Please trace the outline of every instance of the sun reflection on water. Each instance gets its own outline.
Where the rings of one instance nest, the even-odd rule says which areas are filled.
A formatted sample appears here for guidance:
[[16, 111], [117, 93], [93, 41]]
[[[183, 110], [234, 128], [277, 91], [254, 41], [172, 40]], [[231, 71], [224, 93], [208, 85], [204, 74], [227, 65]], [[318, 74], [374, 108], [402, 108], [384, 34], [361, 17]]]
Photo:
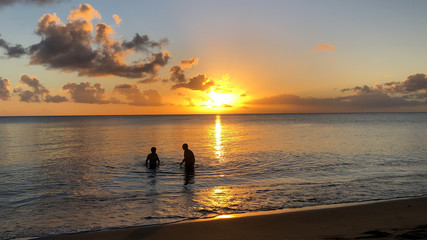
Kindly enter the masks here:
[[[206, 205], [216, 212], [222, 214], [228, 214], [228, 211], [233, 208], [242, 204], [242, 198], [241, 198], [235, 194], [238, 194], [232, 190], [234, 189], [223, 187], [214, 187], [207, 196], [206, 199]], [[222, 216], [222, 218], [226, 218], [228, 216], [224, 215], [226, 216]]]
[[230, 215], [226, 214], [228, 215], [220, 215], [214, 218], [222, 219], [226, 219], [235, 217], [233, 216], [235, 215]]
[[215, 136], [216, 144], [214, 148], [215, 150], [215, 156], [218, 160], [221, 164], [222, 163], [224, 162], [223, 155], [222, 136], [221, 115], [217, 115], [216, 118], [215, 132]]

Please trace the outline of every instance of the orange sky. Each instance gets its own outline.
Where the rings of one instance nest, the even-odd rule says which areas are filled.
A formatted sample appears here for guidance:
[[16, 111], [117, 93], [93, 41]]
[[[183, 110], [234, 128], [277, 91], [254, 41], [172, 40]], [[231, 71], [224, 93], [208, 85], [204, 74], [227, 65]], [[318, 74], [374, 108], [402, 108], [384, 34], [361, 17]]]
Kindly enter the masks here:
[[3, 23], [0, 33], [0, 116], [21, 115], [72, 115], [171, 114], [321, 112], [372, 112], [427, 111], [427, 79], [426, 75], [427, 49], [427, 18], [423, 10], [427, 5], [424, 1], [415, 1], [411, 4], [395, 1], [368, 1], [346, 2], [331, 0], [320, 3], [316, 1], [274, 1], [263, 3], [257, 1], [181, 2], [167, 1], [159, 3], [134, 2], [122, 4], [112, 1], [58, 1], [54, 3], [37, 1], [24, 5], [20, 1], [0, 3], [0, 19]]

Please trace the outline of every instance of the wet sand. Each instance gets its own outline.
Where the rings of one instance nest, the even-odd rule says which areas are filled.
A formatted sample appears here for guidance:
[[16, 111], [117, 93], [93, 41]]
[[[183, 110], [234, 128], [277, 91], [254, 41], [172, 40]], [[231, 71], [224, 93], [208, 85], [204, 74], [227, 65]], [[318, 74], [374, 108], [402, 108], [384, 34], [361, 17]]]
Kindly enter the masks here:
[[404, 199], [353, 204], [344, 204], [310, 208], [274, 211], [254, 214], [235, 215], [230, 218], [218, 218], [206, 220], [188, 221], [178, 223], [152, 226], [146, 226], [123, 229], [117, 229], [53, 236], [39, 239], [47, 240], [102, 239], [107, 240], [112, 239], [116, 240], [141, 239], [153, 240], [157, 239], [192, 240], [246, 239], [251, 240], [320, 239], [427, 239], [427, 197], [422, 198]]

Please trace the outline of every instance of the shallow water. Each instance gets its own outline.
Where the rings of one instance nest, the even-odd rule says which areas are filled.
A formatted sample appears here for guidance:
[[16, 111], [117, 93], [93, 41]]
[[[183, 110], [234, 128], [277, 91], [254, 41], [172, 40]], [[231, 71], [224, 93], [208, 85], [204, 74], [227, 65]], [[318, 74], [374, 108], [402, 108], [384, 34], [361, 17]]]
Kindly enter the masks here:
[[[94, 229], [165, 223], [195, 218], [212, 217], [216, 215], [361, 201], [427, 195], [427, 113], [389, 113], [385, 114], [292, 114], [244, 115], [124, 116], [70, 117], [0, 117], [0, 213], [0, 239], [19, 237], [37, 236]], [[196, 156], [196, 176], [186, 176], [179, 166], [183, 153], [181, 146], [186, 141]], [[161, 162], [160, 168], [154, 171], [144, 167], [145, 159], [152, 146], [156, 146]]]

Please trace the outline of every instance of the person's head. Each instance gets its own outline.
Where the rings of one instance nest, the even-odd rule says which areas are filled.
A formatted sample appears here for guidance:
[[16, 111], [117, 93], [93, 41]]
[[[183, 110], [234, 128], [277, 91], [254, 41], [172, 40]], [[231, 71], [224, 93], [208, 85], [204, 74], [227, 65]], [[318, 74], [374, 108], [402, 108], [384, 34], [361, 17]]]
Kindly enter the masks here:
[[188, 144], [184, 143], [182, 146], [183, 150], [187, 150], [188, 148]]
[[152, 147], [151, 150], [152, 153], [155, 153], [156, 151], [156, 147]]

